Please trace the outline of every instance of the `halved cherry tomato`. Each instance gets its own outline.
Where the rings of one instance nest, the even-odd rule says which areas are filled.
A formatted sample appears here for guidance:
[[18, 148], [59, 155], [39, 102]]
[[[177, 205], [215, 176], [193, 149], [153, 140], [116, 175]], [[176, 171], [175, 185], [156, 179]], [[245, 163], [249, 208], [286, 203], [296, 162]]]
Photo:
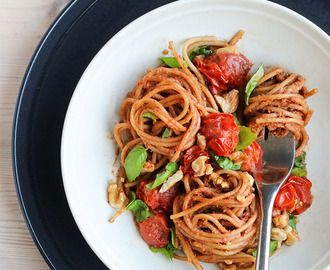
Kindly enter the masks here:
[[154, 248], [162, 248], [166, 246], [168, 244], [169, 240], [169, 230], [167, 218], [165, 213], [156, 213], [155, 216], [150, 217], [147, 219], [143, 221], [138, 223], [139, 224], [140, 234], [147, 244]]
[[282, 186], [276, 197], [274, 204], [274, 206], [279, 208], [282, 210], [291, 211], [293, 208], [294, 210], [296, 196], [295, 198], [296, 191], [292, 184], [288, 183], [290, 182], [285, 182]]
[[162, 210], [167, 211], [172, 209], [174, 199], [180, 192], [179, 185], [177, 184], [173, 186], [165, 192], [163, 193], [159, 193], [161, 186], [157, 187], [153, 189], [149, 189], [146, 185], [151, 182], [152, 182], [152, 180], [148, 181], [144, 180], [142, 180], [139, 185], [137, 189], [136, 194], [137, 198], [143, 201], [153, 210]]
[[201, 132], [205, 137], [207, 141], [207, 145], [213, 152], [217, 156], [222, 156], [227, 157], [233, 152], [237, 145], [239, 140], [239, 129], [237, 124], [236, 124], [234, 116], [230, 114], [220, 113], [212, 113], [207, 116], [203, 119], [201, 128], [200, 129]]
[[204, 74], [209, 81], [211, 85], [211, 90], [212, 94], [220, 94], [224, 90], [238, 89], [242, 86], [245, 77], [248, 73], [251, 67], [251, 63], [249, 61], [245, 56], [241, 54], [225, 53], [219, 53], [212, 57], [208, 57], [203, 61], [195, 59], [198, 70]]
[[287, 181], [283, 184], [278, 193], [275, 199], [274, 206], [275, 209], [284, 210], [290, 212], [295, 215], [298, 215], [302, 213], [311, 206], [312, 202], [311, 194], [310, 189], [311, 191], [312, 183], [307, 179], [292, 175], [291, 174]]
[[251, 172], [255, 167], [259, 160], [259, 159], [261, 148], [260, 144], [255, 141], [254, 142], [243, 150], [244, 154], [251, 158], [249, 162], [243, 162], [241, 166], [241, 170]]
[[202, 149], [197, 145], [194, 145], [187, 149], [186, 153], [184, 155], [181, 160], [181, 166], [180, 168], [184, 174], [187, 173], [194, 175], [194, 172], [191, 166], [192, 162], [196, 159], [201, 156], [209, 156], [209, 153], [206, 151]]

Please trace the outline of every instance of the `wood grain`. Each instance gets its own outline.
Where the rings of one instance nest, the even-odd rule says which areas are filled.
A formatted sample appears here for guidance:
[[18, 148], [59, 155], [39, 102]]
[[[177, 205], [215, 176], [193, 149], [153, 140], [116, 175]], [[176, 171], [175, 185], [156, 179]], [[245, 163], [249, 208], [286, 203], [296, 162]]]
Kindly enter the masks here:
[[30, 59], [39, 41], [49, 26], [69, 0], [0, 0], [0, 150], [0, 259], [0, 269], [13, 270], [19, 269], [32, 270], [43, 270], [49, 268], [39, 252], [32, 239], [23, 218], [18, 201], [15, 188], [12, 171], [11, 154], [11, 144], [12, 122], [17, 97], [23, 75]]

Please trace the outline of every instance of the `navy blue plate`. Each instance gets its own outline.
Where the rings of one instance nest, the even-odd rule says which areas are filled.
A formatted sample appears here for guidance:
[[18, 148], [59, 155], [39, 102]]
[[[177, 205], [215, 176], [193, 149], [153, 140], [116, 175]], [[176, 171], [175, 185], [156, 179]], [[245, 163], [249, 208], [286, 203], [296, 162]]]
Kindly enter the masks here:
[[[13, 127], [13, 166], [17, 192], [24, 218], [36, 244], [51, 269], [107, 269], [90, 248], [82, 236], [72, 217], [65, 195], [61, 176], [60, 157], [60, 149], [62, 129], [67, 108], [74, 90], [82, 74], [94, 56], [111, 37], [133, 20], [149, 11], [172, 1], [168, 0], [77, 0], [71, 2], [58, 17], [42, 39], [27, 69], [18, 98]], [[278, 0], [276, 1], [293, 9], [313, 21], [329, 33], [329, 6], [326, 0], [308, 0], [304, 1], [296, 0]]]

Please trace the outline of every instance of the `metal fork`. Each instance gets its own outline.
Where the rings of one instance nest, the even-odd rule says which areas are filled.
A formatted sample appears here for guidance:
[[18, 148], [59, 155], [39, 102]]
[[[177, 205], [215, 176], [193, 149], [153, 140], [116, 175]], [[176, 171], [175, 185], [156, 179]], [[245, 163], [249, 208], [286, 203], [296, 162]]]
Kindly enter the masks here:
[[260, 222], [259, 241], [256, 262], [256, 270], [265, 270], [269, 269], [270, 244], [272, 215], [273, 205], [277, 194], [281, 186], [288, 177], [291, 171], [294, 162], [295, 154], [295, 144], [294, 135], [290, 132], [286, 137], [275, 136], [269, 133], [267, 138], [261, 139], [259, 142], [263, 151], [263, 161], [261, 170], [257, 168], [253, 173], [257, 187], [259, 195], [261, 209]]

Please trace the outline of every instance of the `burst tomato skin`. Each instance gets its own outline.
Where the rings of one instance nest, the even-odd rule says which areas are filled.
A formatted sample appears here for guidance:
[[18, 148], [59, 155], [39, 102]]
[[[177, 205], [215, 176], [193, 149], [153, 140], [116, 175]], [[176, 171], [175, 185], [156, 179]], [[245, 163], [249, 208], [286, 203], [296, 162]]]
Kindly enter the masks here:
[[241, 170], [244, 171], [251, 172], [255, 167], [259, 160], [259, 159], [261, 148], [260, 144], [255, 141], [254, 142], [243, 150], [244, 154], [251, 158], [249, 162], [243, 162], [241, 166]]
[[187, 150], [181, 160], [181, 166], [180, 168], [184, 174], [189, 173], [190, 175], [194, 175], [194, 172], [191, 166], [192, 162], [196, 159], [201, 156], [208, 156], [209, 158], [209, 153], [205, 150], [201, 149], [198, 145], [194, 145], [187, 149]]
[[198, 59], [195, 59], [198, 70], [204, 74], [210, 83], [211, 87], [211, 91], [214, 95], [219, 94], [224, 90], [239, 89], [242, 85], [246, 76], [251, 68], [251, 64], [245, 56], [241, 54], [235, 54], [227, 52], [228, 53], [219, 53], [212, 57], [209, 57], [202, 61]]
[[177, 184], [173, 186], [165, 192], [164, 193], [160, 193], [159, 191], [161, 187], [161, 186], [155, 188], [151, 190], [146, 186], [149, 183], [153, 181], [150, 181], [142, 180], [139, 185], [137, 189], [136, 194], [137, 198], [143, 201], [153, 210], [161, 210], [168, 211], [172, 209], [174, 199], [178, 194], [179, 196], [180, 190], [178, 184]]
[[150, 217], [147, 219], [143, 221], [138, 223], [141, 236], [145, 241], [149, 245], [154, 248], [161, 248], [166, 247], [169, 241], [169, 230], [167, 218], [165, 213], [156, 213], [155, 216]]
[[285, 182], [282, 186], [276, 197], [274, 204], [274, 206], [281, 209], [282, 210], [289, 210], [289, 211], [294, 208], [295, 204], [295, 193], [296, 193], [295, 189], [292, 184], [288, 183], [290, 182]]
[[213, 152], [217, 156], [222, 156], [227, 157], [233, 152], [237, 145], [239, 140], [239, 128], [235, 121], [234, 115], [223, 113], [212, 113], [207, 116], [203, 119], [201, 128], [200, 129], [201, 132], [205, 137], [207, 141], [207, 145]]
[[278, 193], [275, 199], [274, 208], [277, 209], [284, 210], [290, 212], [295, 215], [299, 215], [305, 211], [311, 206], [312, 202], [311, 191], [312, 183], [306, 178], [302, 178], [291, 174], [287, 181], [283, 184]]

